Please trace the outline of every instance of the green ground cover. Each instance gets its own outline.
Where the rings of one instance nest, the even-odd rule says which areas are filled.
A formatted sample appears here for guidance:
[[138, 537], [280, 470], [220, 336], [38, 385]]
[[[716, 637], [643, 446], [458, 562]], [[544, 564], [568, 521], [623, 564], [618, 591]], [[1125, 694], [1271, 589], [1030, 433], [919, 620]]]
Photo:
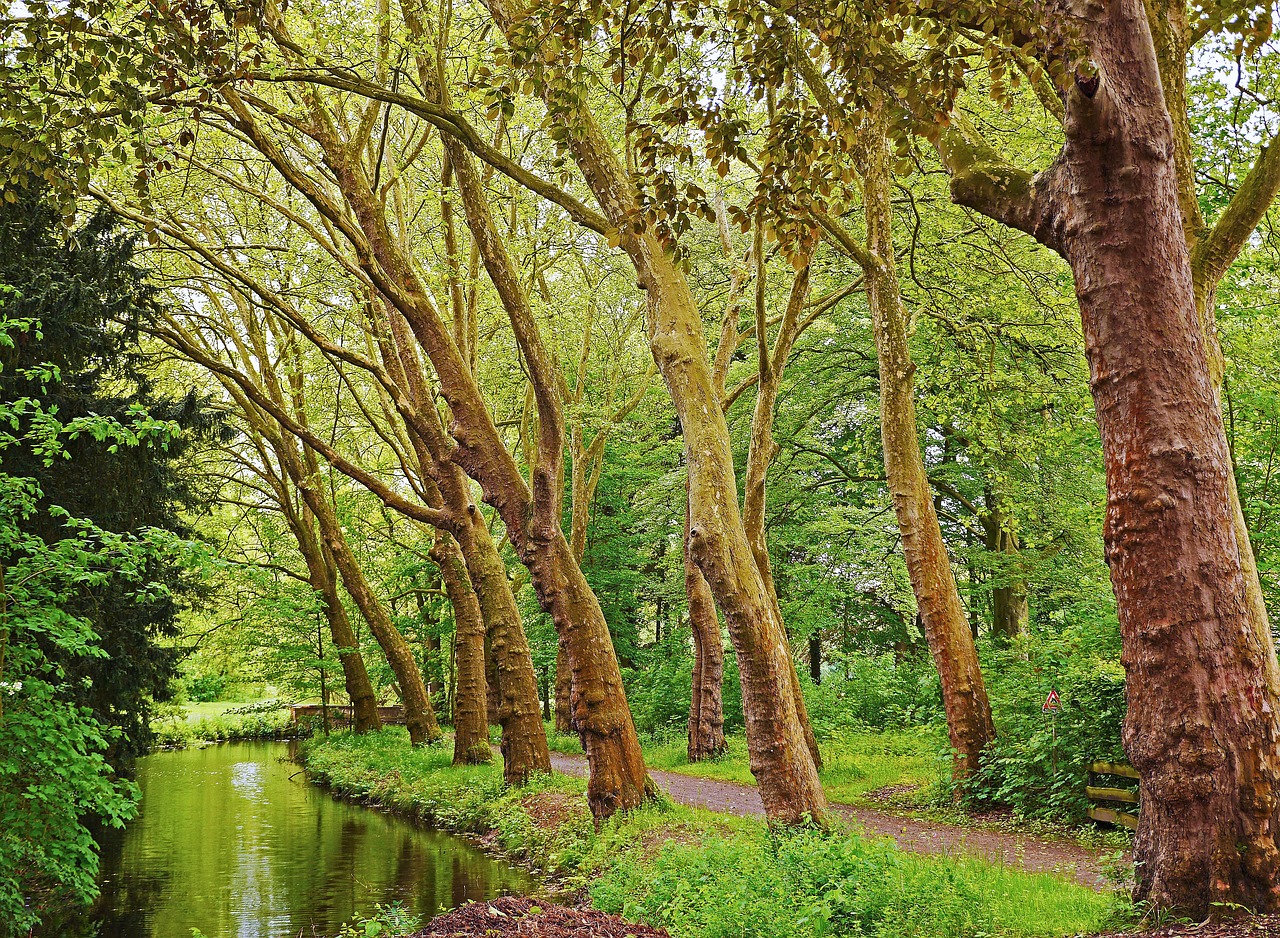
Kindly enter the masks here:
[[886, 841], [863, 838], [844, 825], [829, 831], [771, 832], [762, 822], [664, 803], [643, 808], [595, 829], [586, 810], [581, 780], [556, 775], [517, 790], [504, 789], [499, 765], [453, 768], [449, 747], [410, 748], [404, 730], [394, 728], [360, 737], [345, 733], [306, 742], [302, 757], [312, 778], [340, 793], [381, 805], [451, 830], [481, 835], [502, 851], [544, 871], [565, 888], [586, 888], [595, 907], [670, 929], [675, 938], [767, 938], [854, 935], [870, 938], [1052, 938], [1102, 931], [1125, 917], [1126, 902], [1050, 875], [1025, 873], [976, 860], [925, 857], [904, 853]]
[[[902, 789], [889, 799], [916, 804], [935, 797], [946, 778], [948, 766], [939, 761], [940, 746], [931, 728], [916, 730], [888, 731], [848, 731], [822, 741], [821, 746], [824, 762], [821, 778], [829, 799], [837, 803], [855, 804], [868, 801], [866, 794], [890, 788]], [[738, 732], [727, 737], [728, 748], [720, 758], [693, 763], [688, 762], [686, 741], [684, 735], [665, 738], [642, 737], [642, 746], [648, 768], [754, 786], [755, 781], [750, 771], [745, 737]], [[548, 740], [553, 752], [582, 753], [577, 737], [556, 734], [548, 725]]]
[[291, 714], [287, 706], [275, 699], [258, 701], [228, 701], [190, 702], [158, 709], [151, 723], [154, 748], [178, 748], [198, 742], [212, 742], [283, 737], [295, 733], [297, 728], [291, 725]]

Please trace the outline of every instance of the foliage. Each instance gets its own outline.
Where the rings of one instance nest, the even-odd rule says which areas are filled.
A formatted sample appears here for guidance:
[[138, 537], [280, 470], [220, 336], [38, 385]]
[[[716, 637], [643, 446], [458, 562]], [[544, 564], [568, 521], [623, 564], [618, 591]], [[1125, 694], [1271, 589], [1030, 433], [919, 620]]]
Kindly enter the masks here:
[[[66, 233], [39, 188], [26, 188], [19, 199], [0, 204], [0, 282], [12, 289], [3, 310], [11, 323], [30, 323], [0, 353], [0, 394], [10, 403], [23, 399], [38, 403], [38, 411], [14, 417], [16, 438], [2, 451], [0, 469], [15, 477], [39, 477], [41, 497], [19, 524], [50, 544], [67, 535], [63, 511], [120, 535], [140, 535], [150, 528], [189, 534], [183, 513], [197, 509], [203, 498], [189, 464], [193, 449], [218, 429], [194, 392], [172, 397], [157, 391], [138, 333], [141, 323], [156, 315], [158, 299], [136, 257], [136, 239], [107, 211], [97, 211], [79, 229]], [[112, 739], [120, 757], [145, 750], [150, 701], [166, 699], [180, 653], [175, 644], [181, 595], [196, 586], [186, 564], [157, 554], [139, 569], [86, 582], [66, 598], [67, 610], [90, 621], [103, 656], [64, 655], [51, 645], [44, 651], [66, 675], [66, 691], [103, 723], [123, 730]], [[45, 414], [68, 428], [55, 459], [37, 439], [19, 437]], [[166, 427], [166, 433], [142, 437], [128, 428]]]
[[[105, 756], [120, 734], [79, 701], [68, 663], [107, 657], [90, 622], [74, 612], [76, 596], [113, 578], [135, 584], [142, 595], [164, 595], [164, 585], [147, 581], [146, 572], [157, 562], [175, 561], [173, 539], [158, 530], [139, 537], [116, 535], [43, 502], [43, 493], [36, 482], [0, 472], [0, 931], [26, 932], [53, 903], [89, 901], [96, 893], [97, 851], [89, 826], [91, 822], [118, 827], [134, 813], [135, 787], [116, 777]], [[59, 458], [66, 428], [32, 401], [22, 399], [0, 403], [0, 420], [16, 427], [19, 415], [39, 417], [25, 436], [26, 442], [39, 445], [51, 458]], [[141, 421], [129, 428], [105, 419], [95, 425], [104, 436], [126, 446], [129, 437], [152, 438], [168, 428]], [[25, 528], [39, 509], [63, 521], [63, 535], [50, 543]]]
[[421, 923], [418, 917], [396, 904], [384, 906], [375, 904], [374, 914], [345, 925], [336, 938], [390, 938], [394, 936], [405, 935], [418, 929]]
[[[984, 767], [965, 794], [972, 801], [1009, 805], [1026, 817], [1064, 817], [1075, 821], [1084, 818], [1088, 805], [1085, 795], [1086, 769], [1092, 761], [1125, 762], [1120, 733], [1125, 712], [1124, 673], [1118, 663], [1118, 638], [1111, 624], [1086, 624], [1065, 630], [1060, 635], [1021, 641], [1008, 650], [991, 653], [986, 666], [999, 735], [984, 757]], [[1059, 693], [1062, 708], [1056, 715], [1043, 713], [1042, 706], [1052, 689]]]
[[228, 708], [222, 715], [201, 717], [194, 720], [189, 719], [184, 707], [162, 708], [152, 724], [153, 745], [158, 748], [181, 748], [199, 742], [223, 742], [245, 740], [294, 738], [309, 735], [316, 727], [309, 725], [295, 725], [288, 710], [283, 709], [278, 701], [269, 701], [262, 705], [251, 705], [246, 708]]

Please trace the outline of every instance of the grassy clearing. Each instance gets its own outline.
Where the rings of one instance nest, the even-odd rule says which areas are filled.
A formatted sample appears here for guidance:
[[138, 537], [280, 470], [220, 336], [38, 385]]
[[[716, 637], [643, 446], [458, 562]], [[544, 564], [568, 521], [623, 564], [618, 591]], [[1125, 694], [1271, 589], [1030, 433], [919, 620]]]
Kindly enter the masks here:
[[[913, 789], [907, 793], [914, 801], [936, 788], [943, 777], [943, 767], [939, 764], [937, 742], [926, 732], [903, 731], [879, 733], [853, 733], [823, 741], [821, 747], [825, 765], [820, 775], [829, 799], [841, 803], [859, 803], [867, 793], [893, 786]], [[664, 742], [652, 742], [645, 746], [646, 763], [652, 768], [700, 777], [755, 784], [749, 768], [745, 738], [739, 734], [728, 738], [728, 751], [718, 759], [696, 763], [688, 763], [686, 742], [683, 737]]]
[[304, 744], [303, 755], [310, 776], [344, 794], [379, 804], [452, 830], [481, 835], [501, 850], [553, 875], [569, 888], [586, 888], [597, 908], [668, 928], [678, 938], [769, 938], [856, 935], [866, 938], [1056, 938], [1098, 931], [1116, 925], [1126, 904], [1052, 876], [1028, 874], [968, 859], [955, 860], [907, 855], [885, 841], [863, 839], [849, 829], [773, 833], [761, 822], [667, 804], [648, 806], [595, 830], [585, 806], [582, 780], [556, 776], [517, 790], [503, 789], [499, 765], [453, 768], [447, 746], [412, 750], [402, 729], [390, 729], [363, 737], [343, 733]]
[[180, 748], [201, 741], [216, 742], [236, 740], [281, 738], [290, 735], [297, 735], [299, 728], [291, 725], [291, 713], [285, 706], [273, 706], [274, 700], [247, 703], [233, 701], [191, 702], [163, 710], [153, 719], [151, 727], [154, 735], [153, 746], [157, 748]]

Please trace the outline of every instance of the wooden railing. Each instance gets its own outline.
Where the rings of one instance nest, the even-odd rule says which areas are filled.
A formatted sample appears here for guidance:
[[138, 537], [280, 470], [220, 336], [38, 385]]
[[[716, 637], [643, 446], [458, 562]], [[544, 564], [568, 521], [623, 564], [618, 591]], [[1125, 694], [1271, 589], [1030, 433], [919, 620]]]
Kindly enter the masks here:
[[[1095, 820], [1122, 826], [1132, 829], [1137, 829], [1140, 800], [1138, 791], [1130, 783], [1139, 780], [1138, 772], [1130, 765], [1123, 763], [1095, 762], [1090, 765], [1086, 790], [1086, 795], [1093, 804], [1089, 810], [1089, 817]], [[1106, 779], [1111, 779], [1110, 784], [1100, 784]]]
[[[310, 705], [295, 705], [290, 708], [292, 712], [291, 721], [296, 723], [301, 719], [323, 719], [323, 707], [317, 703]], [[377, 708], [382, 724], [404, 724], [404, 714], [403, 707], [396, 705], [394, 706], [381, 706]], [[332, 704], [328, 709], [331, 721], [335, 723], [351, 723], [354, 719], [354, 708], [348, 705], [337, 706]]]

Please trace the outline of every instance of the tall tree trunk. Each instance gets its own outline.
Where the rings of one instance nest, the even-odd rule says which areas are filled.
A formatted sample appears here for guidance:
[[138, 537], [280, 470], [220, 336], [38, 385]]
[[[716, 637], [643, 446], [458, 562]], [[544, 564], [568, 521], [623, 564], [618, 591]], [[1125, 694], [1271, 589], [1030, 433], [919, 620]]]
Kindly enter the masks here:
[[384, 303], [391, 343], [384, 356], [416, 407], [419, 419], [407, 428], [425, 476], [430, 476], [441, 504], [447, 506], [452, 535], [456, 541], [479, 606], [484, 629], [486, 695], [489, 715], [502, 727], [501, 748], [506, 783], [521, 786], [533, 775], [550, 772], [550, 759], [544, 726], [539, 718], [537, 681], [525, 631], [504, 563], [492, 539], [486, 521], [472, 499], [470, 480], [448, 456], [448, 440], [403, 318]]
[[[772, 433], [776, 403], [782, 377], [809, 290], [809, 266], [807, 257], [795, 276], [774, 348], [769, 349], [765, 300], [765, 269], [762, 219], [757, 219], [753, 256], [756, 264], [755, 312], [758, 366], [757, 395], [753, 411], [743, 497], [743, 525], [767, 595], [771, 602], [778, 622], [784, 623], [768, 552], [765, 513], [768, 471], [779, 450]], [[816, 768], [823, 768], [822, 756], [810, 722], [788, 636], [788, 661], [793, 694], [803, 734]]]
[[510, 496], [493, 498], [542, 602], [564, 638], [571, 664], [573, 722], [590, 761], [589, 800], [597, 819], [635, 806], [656, 790], [646, 772], [608, 628], [601, 609], [561, 529], [563, 431], [557, 384], [510, 257], [497, 234], [471, 155], [453, 138], [445, 137], [467, 218], [487, 272], [505, 306], [530, 370], [539, 412], [539, 457], [534, 472], [532, 512], [510, 513], [516, 503]]
[[979, 769], [981, 753], [994, 737], [994, 724], [972, 636], [944, 542], [920, 448], [914, 403], [914, 364], [910, 355], [908, 314], [901, 298], [894, 260], [891, 205], [892, 165], [882, 104], [868, 135], [868, 159], [863, 183], [868, 245], [873, 261], [866, 271], [869, 301], [879, 362], [881, 398], [881, 428], [887, 481], [902, 539], [905, 559], [930, 651], [939, 674], [953, 755], [953, 776], [960, 781]]
[[689, 761], [694, 762], [716, 757], [724, 752], [727, 746], [724, 734], [723, 697], [724, 652], [719, 621], [710, 589], [692, 556], [689, 533], [690, 511], [686, 500], [684, 535], [684, 555], [685, 585], [694, 650], [687, 752]]
[[455, 739], [453, 761], [454, 765], [489, 763], [493, 758], [488, 739], [488, 726], [485, 663], [485, 630], [479, 605], [458, 546], [448, 533], [438, 532], [429, 555], [438, 566], [454, 613], [457, 669], [455, 696], [452, 711]]
[[326, 550], [315, 540], [314, 535], [299, 533], [298, 544], [308, 569], [308, 577], [313, 590], [322, 599], [333, 645], [343, 671], [345, 689], [353, 708], [353, 727], [357, 734], [375, 731], [381, 728], [377, 699], [363, 660], [354, 631], [338, 590], [336, 572]]
[[[546, 611], [566, 638], [574, 675], [574, 718], [590, 767], [587, 799], [597, 819], [636, 806], [657, 790], [647, 775], [603, 611], [572, 556], [560, 526], [562, 495], [562, 415], [557, 407], [554, 372], [538, 336], [536, 325], [506, 250], [495, 230], [478, 177], [466, 151], [450, 152], [469, 224], [491, 279], [506, 308], [539, 398], [540, 451], [545, 449], [549, 458], [539, 460], [531, 491], [498, 434], [473, 375], [412, 262], [393, 233], [366, 172], [328, 128], [318, 128], [314, 138], [323, 147], [339, 187], [367, 242], [368, 251], [361, 261], [380, 293], [404, 315], [416, 339], [431, 361], [453, 418], [450, 430], [457, 444], [450, 458], [480, 484], [486, 501], [495, 507]], [[271, 154], [273, 164], [316, 203], [323, 205], [325, 199], [289, 168], [288, 160], [254, 127], [245, 126], [255, 145]], [[416, 6], [405, 4], [401, 9], [413, 35], [425, 35]], [[419, 59], [419, 75], [434, 86], [433, 63]]]
[[573, 732], [571, 705], [572, 676], [568, 653], [564, 641], [558, 639], [555, 667], [555, 708], [554, 712], [555, 730], [558, 734], [567, 735]]
[[[1027, 582], [1020, 575], [1006, 570], [1000, 575], [1007, 580], [1006, 585], [995, 587], [992, 592], [992, 635], [997, 643], [1006, 645], [1028, 631], [1030, 619]], [[1001, 556], [1001, 560], [1013, 558], [1005, 563], [1016, 564], [1019, 553], [1016, 536], [1006, 528], [998, 525], [988, 532], [988, 550]]]
[[1027, 584], [1019, 569], [1019, 544], [1015, 532], [1009, 528], [997, 494], [989, 484], [985, 490], [985, 513], [979, 519], [985, 531], [985, 549], [996, 558], [997, 565], [997, 578], [1005, 584], [992, 589], [992, 621], [991, 634], [997, 644], [1006, 645], [1029, 630], [1029, 605]]
[[[789, 824], [825, 817], [827, 804], [805, 736], [795, 689], [795, 675], [785, 632], [763, 581], [742, 522], [729, 432], [713, 383], [699, 309], [682, 271], [651, 230], [637, 230], [635, 220], [642, 217], [634, 186], [593, 115], [583, 105], [564, 118], [572, 153], [636, 270], [639, 284], [646, 292], [646, 321], [651, 349], [681, 422], [688, 455], [691, 552], [725, 617], [739, 662], [751, 765], [769, 819]], [[496, 22], [510, 39], [522, 11], [511, 0], [486, 0]], [[579, 670], [574, 664], [575, 698]]]
[[1274, 650], [1255, 624], [1231, 495], [1231, 460], [1197, 313], [1190, 259], [1180, 206], [1173, 134], [1144, 5], [1138, 0], [1109, 0], [1096, 16], [1080, 21], [1093, 67], [1079, 72], [1067, 100], [1066, 143], [1056, 163], [1037, 177], [988, 165], [975, 173], [970, 149], [943, 146], [953, 173], [953, 197], [1034, 236], [1063, 255], [1074, 274], [1106, 467], [1108, 498], [1104, 538], [1119, 610], [1128, 703], [1124, 734], [1126, 752], [1140, 774], [1143, 805], [1135, 847], [1137, 899], [1203, 916], [1218, 902], [1272, 910], [1280, 907], [1280, 703], [1273, 680]]

